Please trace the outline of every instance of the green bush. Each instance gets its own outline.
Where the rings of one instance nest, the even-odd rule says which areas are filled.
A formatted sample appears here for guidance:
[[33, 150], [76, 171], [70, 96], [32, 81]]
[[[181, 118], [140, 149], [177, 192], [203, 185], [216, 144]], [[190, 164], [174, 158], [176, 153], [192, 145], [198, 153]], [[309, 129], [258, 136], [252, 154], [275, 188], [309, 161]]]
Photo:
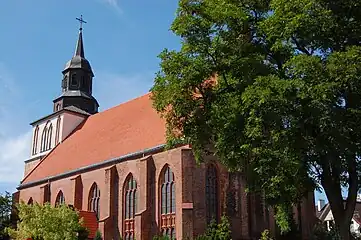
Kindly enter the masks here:
[[218, 225], [215, 221], [211, 221], [211, 222], [208, 227], [205, 234], [201, 235], [196, 237], [196, 240], [230, 240], [231, 238], [230, 224], [227, 217], [226, 216], [222, 216], [221, 221]]
[[102, 236], [100, 231], [98, 230], [97, 229], [96, 234], [94, 238], [94, 240], [102, 240]]
[[169, 240], [171, 239], [167, 236], [155, 236], [154, 235], [153, 240]]
[[260, 240], [274, 240], [270, 237], [270, 233], [269, 230], [265, 229], [267, 230], [265, 230], [262, 232]]

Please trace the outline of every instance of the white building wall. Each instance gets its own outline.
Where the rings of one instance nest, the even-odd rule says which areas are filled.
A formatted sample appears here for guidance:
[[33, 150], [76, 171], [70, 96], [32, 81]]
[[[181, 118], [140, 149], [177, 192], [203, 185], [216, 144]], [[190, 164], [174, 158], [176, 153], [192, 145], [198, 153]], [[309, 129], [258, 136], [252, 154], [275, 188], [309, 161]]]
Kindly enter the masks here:
[[[46, 154], [49, 150], [41, 152], [41, 143], [42, 137], [45, 127], [52, 125], [52, 131], [50, 141], [51, 139], [51, 145], [50, 151], [55, 145], [55, 138], [56, 132], [57, 122], [59, 115], [56, 115], [51, 118], [44, 119], [44, 120], [38, 123], [33, 126], [33, 136], [31, 146], [31, 151], [30, 155], [32, 159], [33, 158]], [[39, 132], [38, 130], [36, 149], [35, 154], [33, 153], [33, 149], [35, 141], [35, 132], [37, 128], [38, 126], [39, 128]], [[62, 120], [63, 116], [60, 116], [62, 122]]]
[[[40, 162], [43, 157], [47, 154], [59, 143], [60, 143], [73, 132], [73, 130], [81, 124], [85, 119], [85, 117], [77, 114], [73, 114], [69, 112], [62, 112], [57, 114], [38, 122], [38, 123], [33, 125], [33, 131], [32, 129], [33, 134], [32, 138], [31, 147], [30, 158], [25, 161], [24, 177]], [[52, 127], [52, 131], [50, 141], [50, 149], [45, 151], [41, 151], [41, 145], [42, 135], [46, 127], [47, 130], [51, 123]], [[40, 130], [38, 131], [36, 148], [35, 154], [33, 151], [35, 140], [35, 132], [38, 126]], [[58, 131], [59, 131], [59, 137], [58, 142], [56, 142], [57, 124], [59, 117], [60, 119], [60, 123]]]

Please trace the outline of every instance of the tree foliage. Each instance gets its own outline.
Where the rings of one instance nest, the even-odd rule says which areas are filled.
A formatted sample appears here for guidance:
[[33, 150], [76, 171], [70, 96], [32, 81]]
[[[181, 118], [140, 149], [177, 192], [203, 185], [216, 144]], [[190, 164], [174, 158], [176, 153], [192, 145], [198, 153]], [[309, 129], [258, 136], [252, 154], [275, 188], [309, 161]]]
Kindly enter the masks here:
[[[166, 119], [168, 128], [167, 135], [169, 143], [180, 142], [192, 144], [196, 159], [200, 162], [207, 147], [211, 146], [222, 163], [231, 169], [245, 172], [248, 178], [249, 188], [254, 191], [264, 191], [268, 204], [288, 206], [293, 203], [298, 203], [307, 192], [322, 186], [329, 200], [337, 228], [344, 239], [349, 239], [349, 227], [356, 200], [356, 195], [360, 185], [360, 166], [359, 161], [361, 137], [360, 111], [361, 105], [361, 28], [361, 2], [355, 0], [180, 0], [177, 15], [171, 27], [172, 31], [182, 39], [181, 51], [164, 50], [160, 55], [161, 66], [152, 89], [154, 106]], [[341, 193], [342, 186], [348, 189], [348, 197], [345, 205]]]
[[18, 222], [16, 230], [12, 229], [7, 229], [11, 237], [16, 240], [22, 240], [30, 238], [34, 240], [70, 240], [87, 239], [86, 231], [82, 224], [82, 219], [79, 219], [79, 216], [77, 212], [65, 205], [54, 207], [47, 203], [48, 204], [41, 205], [37, 203], [30, 205], [22, 203], [18, 205], [18, 212], [20, 221]]
[[0, 239], [8, 239], [8, 235], [4, 232], [5, 228], [10, 226], [11, 222], [10, 223], [10, 218], [12, 207], [12, 197], [10, 193], [9, 192], [5, 192], [5, 194], [1, 195], [0, 196]]

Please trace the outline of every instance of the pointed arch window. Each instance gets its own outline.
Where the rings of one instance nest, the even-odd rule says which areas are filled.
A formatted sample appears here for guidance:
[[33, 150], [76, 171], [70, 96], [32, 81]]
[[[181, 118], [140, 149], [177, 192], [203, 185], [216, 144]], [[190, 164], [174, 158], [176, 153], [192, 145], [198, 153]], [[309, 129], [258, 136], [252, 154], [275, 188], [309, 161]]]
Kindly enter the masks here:
[[33, 155], [37, 154], [37, 150], [39, 130], [39, 126], [36, 126], [36, 128], [34, 132], [33, 142], [33, 146], [32, 153]]
[[207, 224], [209, 224], [214, 219], [217, 223], [219, 220], [218, 208], [219, 204], [218, 197], [219, 197], [218, 192], [218, 176], [216, 167], [212, 164], [207, 167], [206, 174], [206, 194], [205, 198], [206, 202], [206, 216]]
[[47, 135], [46, 146], [46, 150], [52, 149], [51, 148], [52, 132], [53, 126], [52, 128], [52, 124], [50, 124], [47, 130]]
[[123, 204], [124, 215], [123, 219], [124, 229], [123, 235], [123, 239], [130, 240], [134, 240], [135, 233], [134, 218], [135, 214], [137, 210], [137, 193], [138, 195], [137, 188], [137, 183], [132, 174], [130, 174], [124, 184], [123, 199], [124, 199]]
[[61, 121], [61, 117], [59, 116], [57, 120], [56, 127], [55, 142], [55, 144], [58, 144], [59, 142], [60, 133]]
[[94, 182], [90, 190], [89, 197], [88, 210], [96, 213], [96, 214], [99, 220], [100, 202], [100, 189], [99, 189], [97, 184], [95, 183]]
[[30, 199], [29, 199], [27, 204], [30, 205], [34, 204], [33, 203], [33, 198], [31, 196]]
[[55, 204], [56, 206], [59, 205], [65, 204], [65, 198], [63, 192], [60, 190], [56, 198]]
[[161, 185], [160, 184], [161, 194], [160, 198], [161, 220], [160, 218], [161, 225], [161, 229], [162, 235], [167, 236], [172, 239], [174, 239], [176, 234], [175, 227], [176, 207], [176, 203], [175, 199], [176, 195], [175, 190], [175, 179], [174, 174], [168, 165], [163, 169], [160, 181]]
[[52, 130], [52, 125], [49, 121], [45, 126], [42, 132], [41, 140], [41, 144], [40, 151], [43, 152], [48, 150], [51, 149]]

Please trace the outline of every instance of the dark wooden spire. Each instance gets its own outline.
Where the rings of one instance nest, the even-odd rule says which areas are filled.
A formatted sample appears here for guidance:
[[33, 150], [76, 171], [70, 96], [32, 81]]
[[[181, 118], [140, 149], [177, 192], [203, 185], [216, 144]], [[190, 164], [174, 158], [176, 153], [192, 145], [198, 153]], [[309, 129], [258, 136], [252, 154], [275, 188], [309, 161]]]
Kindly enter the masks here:
[[75, 55], [73, 56], [80, 56], [81, 58], [85, 58], [84, 52], [83, 41], [82, 33], [83, 27], [82, 27], [84, 22], [85, 23], [87, 22], [85, 21], [84, 21], [82, 16], [82, 14], [80, 18], [75, 18], [79, 21], [80, 25], [79, 31], [79, 35], [75, 52]]

